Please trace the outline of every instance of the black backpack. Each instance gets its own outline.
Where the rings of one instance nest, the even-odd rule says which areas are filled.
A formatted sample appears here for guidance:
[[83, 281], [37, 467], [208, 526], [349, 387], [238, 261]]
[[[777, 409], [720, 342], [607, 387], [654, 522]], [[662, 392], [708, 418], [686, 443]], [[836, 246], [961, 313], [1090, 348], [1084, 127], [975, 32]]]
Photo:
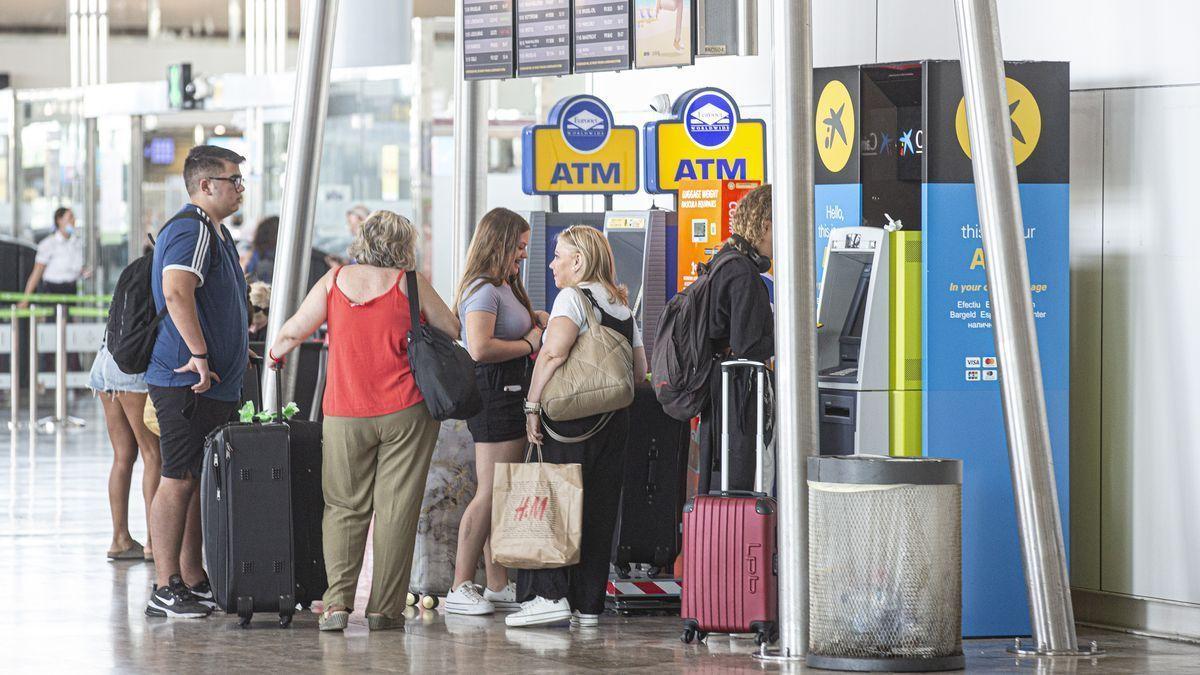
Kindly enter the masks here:
[[700, 413], [708, 404], [711, 367], [715, 354], [708, 334], [710, 311], [710, 284], [713, 273], [729, 261], [740, 258], [740, 254], [731, 251], [719, 253], [709, 263], [698, 265], [698, 278], [690, 285], [676, 294], [666, 305], [658, 323], [651, 362], [651, 381], [657, 398], [667, 415], [682, 421], [689, 421]]
[[[156, 311], [151, 288], [151, 278], [153, 271], [153, 253], [152, 250], [131, 263], [122, 271], [113, 293], [105, 334], [107, 348], [119, 368], [127, 374], [138, 374], [146, 371], [150, 362], [156, 339], [158, 326], [168, 310]], [[177, 220], [194, 217], [192, 213], [185, 212], [177, 215], [163, 225], [162, 230]], [[210, 255], [216, 255], [216, 236], [210, 236]]]

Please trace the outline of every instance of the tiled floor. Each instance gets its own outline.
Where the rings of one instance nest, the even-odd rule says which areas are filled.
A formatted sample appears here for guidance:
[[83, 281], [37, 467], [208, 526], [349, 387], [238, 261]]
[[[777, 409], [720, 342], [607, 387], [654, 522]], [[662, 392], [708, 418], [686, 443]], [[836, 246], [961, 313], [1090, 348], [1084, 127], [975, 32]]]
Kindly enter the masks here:
[[[111, 534], [105, 483], [111, 455], [94, 400], [85, 398], [73, 404], [72, 412], [88, 419], [88, 427], [61, 437], [39, 435], [32, 447], [28, 432], [3, 436], [0, 471], [0, 596], [7, 606], [0, 616], [0, 672], [242, 672], [325, 671], [334, 672], [461, 671], [479, 674], [614, 670], [660, 674], [680, 671], [725, 672], [775, 670], [752, 660], [753, 642], [713, 636], [703, 645], [681, 645], [677, 620], [668, 617], [604, 618], [599, 630], [506, 629], [501, 619], [446, 616], [432, 610], [410, 616], [406, 632], [368, 634], [361, 616], [355, 616], [346, 634], [318, 634], [312, 614], [299, 617], [291, 629], [282, 630], [265, 617], [244, 631], [226, 616], [197, 621], [148, 620], [142, 613], [152, 575], [146, 563], [108, 563], [103, 556]], [[1081, 628], [1081, 640], [1098, 640], [1110, 651], [1107, 657], [1077, 660], [1017, 660], [1005, 654], [1006, 640], [970, 641], [965, 645], [969, 670], [992, 672], [1030, 671], [1045, 672], [1149, 673], [1200, 672], [1200, 646]], [[135, 538], [145, 535], [144, 518], [136, 495], [131, 510]]]

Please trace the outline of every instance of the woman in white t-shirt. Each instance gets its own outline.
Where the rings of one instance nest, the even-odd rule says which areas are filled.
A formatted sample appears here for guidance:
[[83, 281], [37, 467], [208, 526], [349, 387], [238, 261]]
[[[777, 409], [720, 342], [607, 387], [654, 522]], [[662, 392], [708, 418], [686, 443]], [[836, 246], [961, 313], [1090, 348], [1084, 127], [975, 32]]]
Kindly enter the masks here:
[[[615, 411], [601, 429], [581, 442], [568, 443], [543, 435], [540, 398], [547, 383], [569, 355], [578, 337], [589, 329], [583, 313], [587, 312], [593, 327], [597, 321], [621, 334], [633, 346], [633, 380], [645, 380], [646, 360], [641, 335], [629, 308], [626, 288], [616, 285], [613, 253], [605, 237], [595, 228], [579, 225], [568, 228], [558, 235], [554, 259], [550, 265], [556, 286], [561, 289], [553, 306], [529, 387], [525, 409], [528, 441], [542, 446], [543, 461], [555, 463], [578, 463], [582, 465], [583, 496], [583, 520], [579, 563], [563, 568], [518, 571], [517, 599], [522, 601], [521, 610], [505, 618], [508, 626], [539, 626], [570, 621], [582, 626], [595, 626], [603, 610], [612, 540], [618, 514], [625, 445], [629, 431], [629, 408]], [[564, 422], [547, 421], [561, 438], [581, 437], [603, 422], [600, 415]]]

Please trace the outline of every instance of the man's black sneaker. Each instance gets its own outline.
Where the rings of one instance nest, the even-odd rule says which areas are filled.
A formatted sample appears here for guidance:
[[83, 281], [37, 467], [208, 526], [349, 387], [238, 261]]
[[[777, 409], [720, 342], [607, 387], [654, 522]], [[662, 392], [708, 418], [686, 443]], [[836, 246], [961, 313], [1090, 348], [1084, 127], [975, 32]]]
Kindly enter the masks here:
[[175, 575], [170, 578], [170, 583], [155, 590], [147, 604], [145, 612], [147, 616], [154, 617], [177, 618], [203, 618], [209, 616], [211, 610], [200, 602], [189, 590], [179, 575]]
[[217, 610], [218, 606], [215, 600], [209, 579], [207, 578], [197, 584], [189, 586], [188, 588], [192, 595], [203, 605], [213, 611]]

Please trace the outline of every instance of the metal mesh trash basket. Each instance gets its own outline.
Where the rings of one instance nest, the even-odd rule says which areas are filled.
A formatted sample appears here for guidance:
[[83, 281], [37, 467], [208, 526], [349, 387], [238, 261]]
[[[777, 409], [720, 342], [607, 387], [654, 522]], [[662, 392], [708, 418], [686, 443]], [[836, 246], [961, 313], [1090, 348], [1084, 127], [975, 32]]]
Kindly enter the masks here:
[[856, 455], [808, 458], [810, 593], [808, 665], [819, 668], [860, 671], [925, 671], [964, 668], [961, 635], [961, 461], [953, 460]]

